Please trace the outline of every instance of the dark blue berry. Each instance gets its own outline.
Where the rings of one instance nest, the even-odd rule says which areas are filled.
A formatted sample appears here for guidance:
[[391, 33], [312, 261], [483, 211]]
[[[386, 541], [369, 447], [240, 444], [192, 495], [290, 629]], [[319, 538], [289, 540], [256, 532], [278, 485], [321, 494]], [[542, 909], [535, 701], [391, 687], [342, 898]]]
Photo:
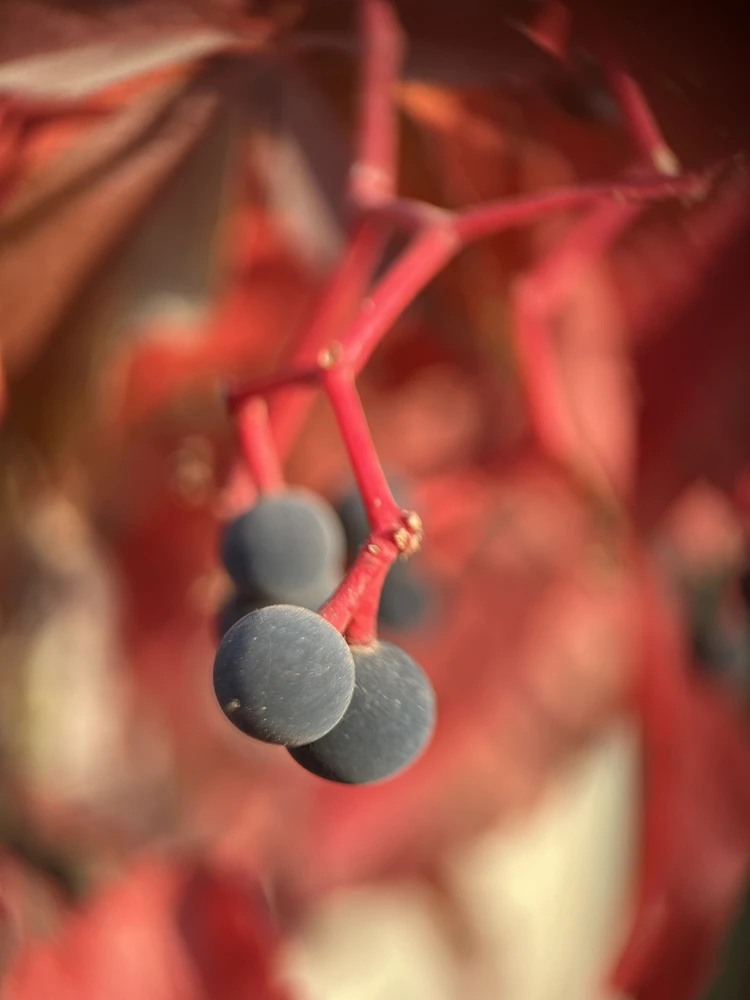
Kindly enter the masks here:
[[411, 629], [424, 619], [430, 603], [430, 593], [422, 580], [416, 576], [408, 563], [398, 560], [391, 567], [384, 582], [381, 594], [378, 615], [379, 623], [394, 629]]
[[216, 615], [215, 626], [217, 636], [220, 640], [234, 624], [247, 614], [259, 608], [259, 603], [235, 594], [225, 600]]
[[341, 577], [345, 546], [342, 529], [333, 509], [325, 500], [308, 491], [295, 489], [261, 498], [255, 506], [232, 521], [225, 529], [221, 543], [222, 561], [241, 595], [258, 603], [281, 603], [316, 609], [331, 595]]
[[[414, 572], [412, 565], [398, 559], [390, 568], [383, 585], [378, 616], [380, 624], [396, 629], [411, 629], [423, 619], [428, 608], [430, 596], [428, 589]], [[336, 508], [342, 523], [346, 537], [349, 562], [353, 561], [370, 530], [360, 494], [354, 489], [341, 498]], [[394, 490], [393, 484], [388, 482], [397, 501], [401, 503], [401, 492]]]
[[366, 647], [352, 647], [356, 673], [356, 683], [352, 700], [342, 720], [326, 735], [314, 742], [289, 750], [294, 759], [311, 773], [328, 780], [351, 784], [371, 783], [393, 776], [413, 761], [426, 746], [434, 726], [435, 702], [433, 690], [423, 671], [409, 655], [397, 646], [381, 641]]
[[257, 610], [243, 617], [230, 628], [218, 646], [214, 666], [214, 688], [219, 705], [232, 723], [246, 734], [261, 741], [297, 747], [321, 738], [340, 721], [350, 703], [354, 687], [354, 660], [346, 642], [331, 624], [313, 612], [299, 607], [276, 605]]

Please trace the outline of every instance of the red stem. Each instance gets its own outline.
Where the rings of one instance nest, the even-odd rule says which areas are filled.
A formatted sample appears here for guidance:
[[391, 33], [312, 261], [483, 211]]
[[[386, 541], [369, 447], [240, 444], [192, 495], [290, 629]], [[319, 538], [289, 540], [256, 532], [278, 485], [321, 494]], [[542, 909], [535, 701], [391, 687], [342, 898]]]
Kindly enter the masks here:
[[667, 143], [639, 85], [627, 69], [618, 55], [615, 47], [599, 26], [594, 47], [597, 51], [607, 80], [623, 117], [627, 131], [642, 160], [652, 164], [659, 173], [672, 176], [677, 175], [680, 169], [679, 161]]
[[643, 651], [637, 679], [636, 699], [641, 729], [644, 779], [640, 862], [634, 912], [627, 940], [609, 977], [612, 989], [618, 993], [637, 994], [660, 943], [668, 916], [669, 894], [684, 827], [681, 816], [685, 792], [684, 773], [685, 747], [689, 734], [687, 729], [684, 661], [675, 626], [666, 609], [663, 597], [643, 556], [637, 556], [639, 563], [639, 585], [641, 616], [643, 624]]
[[[298, 385], [319, 377], [329, 398], [357, 480], [372, 533], [333, 596], [319, 612], [354, 643], [369, 643], [375, 638], [377, 609], [383, 581], [399, 550], [418, 540], [419, 522], [400, 511], [391, 494], [376, 453], [354, 381], [385, 332], [426, 284], [469, 242], [552, 213], [598, 203], [536, 267], [518, 283], [514, 293], [518, 354], [533, 424], [546, 451], [567, 460], [572, 456], [574, 418], [555, 364], [549, 322], [560, 305], [573, 272], [607, 250], [648, 200], [704, 194], [714, 173], [585, 185], [477, 206], [455, 214], [415, 201], [395, 198], [396, 117], [390, 95], [400, 56], [398, 29], [386, 0], [360, 0], [364, 51], [359, 142], [350, 177], [350, 197], [361, 212], [345, 256], [329, 282], [310, 325], [294, 353], [290, 370], [254, 385], [251, 391], [269, 391], [295, 380], [298, 387], [294, 396], [277, 396], [273, 413], [274, 432], [284, 452], [288, 450], [303, 420], [310, 397]], [[680, 674], [680, 651], [646, 567], [643, 584], [647, 661], [641, 665], [639, 703], [646, 767], [642, 854], [638, 898], [633, 930], [613, 974], [614, 983], [630, 992], [637, 989], [647, 960], [658, 943], [680, 829], [681, 781], [680, 755], [685, 735], [684, 692]], [[638, 86], [609, 48], [602, 47], [604, 66], [635, 146], [664, 176], [676, 173], [677, 165]], [[244, 388], [232, 396], [246, 459], [261, 489], [275, 489], [283, 482], [265, 408], [255, 399], [243, 403], [250, 389]], [[363, 296], [391, 225], [414, 231], [413, 239], [361, 307], [349, 330], [340, 332]], [[327, 346], [330, 356], [321, 368], [317, 356]]]
[[355, 374], [361, 370], [382, 336], [413, 299], [461, 248], [471, 241], [561, 210], [585, 206], [603, 199], [615, 203], [615, 212], [626, 212], [621, 203], [640, 203], [674, 197], [703, 195], [719, 168], [713, 167], [701, 173], [685, 175], [679, 178], [649, 178], [637, 181], [583, 185], [524, 198], [511, 199], [474, 208], [454, 217], [446, 213], [445, 222], [424, 228], [390, 268], [370, 297], [364, 300], [358, 317], [340, 341], [346, 356]]
[[454, 222], [455, 229], [464, 243], [539, 219], [553, 212], [583, 207], [600, 201], [621, 203], [641, 203], [683, 196], [701, 197], [707, 193], [710, 184], [720, 169], [720, 165], [714, 165], [704, 171], [686, 174], [679, 177], [651, 177], [629, 181], [583, 184], [535, 195], [487, 203], [464, 211]]
[[338, 424], [359, 489], [371, 531], [378, 534], [392, 532], [399, 526], [401, 512], [392, 495], [375, 449], [351, 370], [343, 364], [336, 364], [322, 373], [323, 384]]
[[262, 376], [240, 386], [234, 387], [227, 392], [226, 401], [230, 414], [234, 414], [242, 409], [247, 400], [253, 397], [267, 394], [296, 385], [314, 383], [319, 379], [320, 372], [317, 364], [305, 367], [299, 366], [284, 367], [265, 376]]
[[285, 484], [281, 464], [271, 432], [266, 401], [257, 396], [246, 401], [235, 415], [236, 424], [243, 456], [259, 492], [263, 494], [275, 492], [283, 488]]
[[[353, 209], [359, 214], [358, 204], [374, 197], [393, 196], [396, 186], [397, 120], [392, 94], [399, 72], [403, 51], [399, 26], [391, 6], [386, 0], [359, 0], [360, 32], [362, 43], [362, 62], [358, 135], [355, 159], [350, 171], [349, 194]], [[314, 360], [322, 348], [337, 336], [354, 314], [364, 295], [382, 253], [389, 229], [384, 220], [364, 215], [356, 221], [351, 232], [345, 254], [332, 275], [322, 295], [308, 329], [299, 342], [291, 358], [294, 362]], [[288, 453], [304, 422], [311, 404], [310, 394], [300, 392], [277, 399], [270, 413], [274, 432], [282, 456]]]
[[[380, 562], [379, 572], [373, 571], [368, 583], [362, 592], [359, 600], [355, 607], [350, 621], [346, 630], [346, 638], [351, 645], [362, 646], [368, 645], [377, 640], [378, 614], [383, 585], [391, 565], [394, 559], [387, 557]], [[369, 541], [367, 546], [381, 547], [377, 543]], [[368, 555], [372, 554], [368, 548]]]
[[359, 127], [356, 155], [350, 173], [350, 195], [355, 204], [360, 197], [392, 198], [396, 188], [397, 131], [393, 97], [393, 87], [398, 77], [403, 53], [401, 33], [391, 5], [385, 0], [359, 0], [360, 30], [364, 43], [360, 98]]
[[514, 335], [520, 375], [527, 397], [527, 407], [532, 428], [542, 451], [567, 465], [574, 458], [574, 441], [579, 432], [564, 386], [560, 379], [549, 327], [577, 270], [604, 255], [642, 209], [642, 204], [618, 204], [606, 203], [599, 206], [578, 222], [554, 248], [531, 272], [520, 279], [513, 293]]
[[362, 207], [370, 216], [389, 222], [395, 229], [416, 232], [441, 224], [446, 228], [452, 224], [463, 244], [535, 221], [554, 212], [584, 207], [602, 200], [625, 202], [661, 200], [678, 196], [702, 197], [721, 166], [715, 165], [705, 170], [674, 177], [653, 176], [629, 181], [611, 181], [583, 184], [536, 194], [491, 201], [455, 212], [414, 199], [398, 198], [363, 202]]
[[549, 308], [557, 304], [560, 295], [590, 262], [603, 256], [646, 207], [643, 202], [619, 203], [606, 202], [599, 205], [576, 222], [548, 254], [535, 264], [531, 272], [522, 278], [522, 283], [533, 290], [527, 293], [531, 296], [544, 297]]
[[[419, 292], [463, 246], [476, 239], [539, 219], [553, 212], [603, 202], [600, 212], [586, 217], [544, 263], [545, 275], [535, 274], [523, 280], [535, 283], [535, 294], [549, 298], [547, 287], [552, 271], [568, 267], [570, 260], [590, 259], [603, 251], [648, 201], [677, 196], [702, 196], [718, 167], [676, 178], [649, 178], [639, 181], [591, 184], [478, 206], [458, 215], [434, 208], [437, 218], [445, 220], [421, 230], [381, 280], [371, 295], [363, 300], [358, 317], [341, 339], [341, 346], [355, 373], [361, 370], [384, 333]], [[232, 411], [249, 396], [313, 382], [319, 377], [315, 356], [329, 342], [332, 331], [344, 325], [333, 320], [343, 306], [342, 290], [348, 299], [353, 290], [351, 276], [363, 274], [362, 262], [382, 240], [367, 221], [361, 221], [344, 260], [321, 301], [314, 320], [296, 348], [290, 366], [231, 390], [227, 402]], [[295, 437], [309, 401], [308, 396], [282, 394], [270, 406], [276, 439], [283, 453]], [[412, 206], [421, 216], [423, 203], [396, 200], [393, 204], [403, 210]], [[615, 232], [607, 236], [608, 220], [617, 220]], [[594, 230], [603, 223], [605, 229], [603, 241]]]
[[543, 7], [524, 31], [538, 46], [557, 58], [561, 63], [566, 64], [569, 59], [569, 53], [571, 18], [571, 13], [567, 5], [560, 0], [547, 0]]
[[[366, 594], [378, 601], [383, 581], [389, 567], [399, 554], [394, 543], [386, 538], [376, 540], [371, 538], [361, 550], [336, 591], [320, 609], [318, 613], [341, 632], [346, 633], [352, 623], [355, 611]], [[363, 641], [364, 631], [360, 629], [356, 632], [358, 644], [367, 644]], [[374, 627], [369, 641], [375, 636]]]
[[526, 405], [532, 429], [537, 442], [544, 453], [564, 461], [568, 456], [571, 431], [569, 424], [569, 409], [561, 387], [547, 327], [532, 296], [526, 294], [522, 287], [515, 295], [514, 316], [514, 330], [515, 348], [520, 378], [526, 392]]
[[[601, 211], [586, 217], [544, 263], [545, 277], [535, 273], [523, 283], [534, 282], [538, 291], [544, 291], [552, 271], [567, 267], [574, 258], [590, 259], [604, 250], [647, 202], [677, 196], [702, 196], [720, 167], [716, 166], [699, 173], [686, 174], [678, 178], [648, 178], [638, 181], [582, 185], [531, 196], [488, 203], [457, 214], [434, 208], [439, 223], [424, 227], [388, 271], [370, 297], [363, 300], [358, 318], [341, 339], [341, 345], [355, 373], [361, 370], [384, 333], [419, 292], [463, 246], [472, 241], [532, 221], [552, 213], [604, 201]], [[346, 256], [325, 293], [312, 324], [298, 344], [289, 367], [232, 390], [227, 397], [231, 412], [249, 396], [317, 381], [316, 355], [329, 341], [333, 329], [344, 324], [334, 322], [334, 315], [343, 309], [343, 292], [353, 293], [352, 276], [363, 274], [363, 258], [370, 259], [376, 244], [379, 250], [382, 236], [368, 220], [360, 222]], [[298, 395], [277, 400], [271, 411], [282, 452], [295, 435], [303, 409], [308, 405], [308, 398]], [[409, 208], [415, 210], [410, 226], [432, 206], [396, 199], [392, 204], [407, 217]], [[593, 231], [603, 224], [605, 240]], [[613, 233], [606, 235], [612, 220], [616, 221]]]
[[377, 219], [396, 230], [414, 233], [438, 223], [449, 223], [457, 217], [455, 212], [418, 199], [396, 197], [384, 199], [359, 197], [358, 204], [360, 210], [370, 218]]
[[[308, 327], [299, 340], [289, 359], [291, 364], [303, 366], [314, 363], [320, 351], [341, 332], [354, 313], [365, 292], [372, 273], [381, 255], [385, 239], [385, 234], [382, 222], [372, 219], [361, 219], [354, 227], [344, 255], [325, 287]], [[297, 437], [309, 411], [312, 399], [310, 392], [299, 391], [280, 394], [272, 401], [270, 411], [272, 425], [281, 456], [287, 455]]]
[[382, 337], [387, 330], [414, 298], [456, 253], [460, 246], [456, 233], [450, 226], [434, 226], [420, 233], [402, 253], [379, 283], [371, 296], [364, 300], [357, 318], [341, 339], [341, 345], [348, 363], [355, 374], [359, 373]]

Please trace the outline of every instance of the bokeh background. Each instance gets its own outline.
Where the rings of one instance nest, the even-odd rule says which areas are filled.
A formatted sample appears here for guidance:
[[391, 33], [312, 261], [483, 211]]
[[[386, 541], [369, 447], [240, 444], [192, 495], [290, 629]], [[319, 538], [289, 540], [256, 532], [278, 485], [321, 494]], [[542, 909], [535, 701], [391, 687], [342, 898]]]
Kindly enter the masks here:
[[[348, 0], [244, 4], [237, 0], [5, 0], [0, 7], [0, 352], [4, 375], [0, 468], [0, 979], [7, 998], [391, 1000], [586, 1000], [597, 996], [624, 940], [642, 882], [642, 823], [666, 802], [658, 857], [669, 864], [659, 935], [634, 995], [645, 1000], [748, 995], [747, 931], [726, 943], [741, 906], [750, 844], [750, 756], [745, 715], [750, 654], [747, 601], [750, 191], [743, 162], [734, 165], [702, 204], [651, 207], [609, 253], [571, 274], [552, 332], [557, 375], [574, 420], [577, 469], [616, 488], [614, 510], [533, 444], [514, 339], [513, 292], [522, 276], [576, 221], [566, 212], [469, 248], [422, 292], [382, 343], [359, 382], [379, 456], [425, 520], [424, 550], [410, 564], [429, 600], [416, 626], [383, 632], [410, 651], [429, 673], [438, 694], [439, 724], [428, 752], [402, 776], [371, 789], [330, 786], [301, 771], [284, 752], [245, 740], [223, 720], [210, 691], [216, 612], [229, 588], [215, 552], [237, 448], [221, 395], [225, 381], [270, 370], [299, 334], [347, 239], [346, 180], [357, 113], [356, 5]], [[571, 94], [549, 70], [549, 59], [518, 29], [541, 11], [531, 2], [402, 0], [395, 5], [410, 44], [398, 89], [401, 192], [450, 207], [613, 176], [633, 159], [616, 107], [586, 49], [575, 48], [585, 82]], [[749, 14], [741, 2], [574, 3], [572, 20], [600, 16], [687, 170], [750, 148]], [[344, 452], [325, 402], [318, 400], [289, 458], [288, 478], [336, 500], [352, 483]]]

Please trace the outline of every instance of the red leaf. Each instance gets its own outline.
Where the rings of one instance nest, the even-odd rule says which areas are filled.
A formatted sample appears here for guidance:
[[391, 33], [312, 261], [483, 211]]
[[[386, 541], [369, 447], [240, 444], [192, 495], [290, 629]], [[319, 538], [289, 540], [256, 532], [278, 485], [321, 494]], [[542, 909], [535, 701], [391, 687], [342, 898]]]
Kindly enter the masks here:
[[237, 876], [186, 863], [147, 860], [139, 863], [88, 903], [84, 910], [71, 916], [56, 940], [31, 944], [18, 955], [6, 978], [4, 996], [9, 1000], [68, 1000], [134, 1000], [231, 1000], [251, 996], [256, 1000], [282, 1000], [286, 994], [273, 982], [273, 960], [277, 941], [256, 889]]
[[710, 977], [727, 925], [740, 898], [750, 860], [750, 744], [741, 714], [721, 695], [690, 677], [678, 627], [647, 571], [640, 574], [643, 655], [636, 694], [642, 730], [644, 781], [641, 855], [633, 926], [611, 977], [615, 989], [643, 1000], [690, 1000]]
[[707, 475], [722, 484], [730, 482], [746, 459], [748, 448], [748, 399], [746, 374], [750, 361], [745, 333], [750, 296], [745, 267], [750, 247], [750, 198], [746, 179], [737, 175], [706, 206], [678, 223], [669, 222], [637, 239], [617, 261], [617, 279], [630, 327], [637, 337], [634, 360], [642, 400], [639, 425], [639, 461], [636, 512], [641, 525], [651, 526], [686, 484]]
[[735, 710], [704, 685], [692, 684], [687, 697], [687, 736], [684, 747], [685, 793], [680, 819], [681, 847], [675, 860], [674, 873], [666, 898], [665, 921], [658, 946], [636, 993], [638, 1000], [692, 1000], [714, 975], [725, 933], [742, 897], [750, 861], [750, 747], [744, 725]]

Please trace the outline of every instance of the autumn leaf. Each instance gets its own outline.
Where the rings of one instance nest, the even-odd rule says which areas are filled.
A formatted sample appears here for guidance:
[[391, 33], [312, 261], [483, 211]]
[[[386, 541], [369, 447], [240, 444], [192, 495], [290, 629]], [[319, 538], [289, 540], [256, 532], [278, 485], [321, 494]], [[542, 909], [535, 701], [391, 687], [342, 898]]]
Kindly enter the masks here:
[[274, 954], [277, 940], [257, 886], [231, 873], [212, 870], [198, 863], [157, 860], [152, 858], [136, 861], [129, 870], [89, 901], [83, 910], [71, 917], [57, 939], [32, 943], [20, 952], [6, 975], [3, 994], [11, 1000], [45, 996], [60, 998], [123, 998], [137, 995], [156, 1000], [199, 1000], [204, 997], [231, 1000], [250, 994], [260, 1000], [282, 1000], [287, 994], [274, 980]]

